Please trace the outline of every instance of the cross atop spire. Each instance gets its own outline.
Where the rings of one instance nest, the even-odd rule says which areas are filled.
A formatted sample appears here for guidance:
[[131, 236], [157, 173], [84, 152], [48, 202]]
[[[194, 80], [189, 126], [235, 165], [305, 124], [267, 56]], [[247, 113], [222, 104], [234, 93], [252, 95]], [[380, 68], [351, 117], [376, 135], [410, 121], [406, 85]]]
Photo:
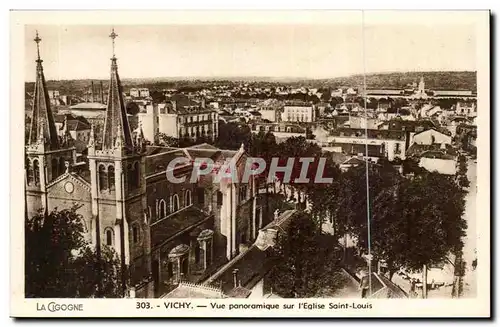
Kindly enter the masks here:
[[109, 87], [107, 107], [105, 117], [105, 121], [103, 133], [103, 149], [106, 150], [112, 149], [123, 146], [132, 149], [133, 147], [133, 142], [124, 101], [123, 96], [123, 92], [119, 76], [114, 49], [114, 41], [117, 36], [113, 28], [110, 36], [113, 46], [113, 56], [111, 59], [111, 73]]
[[116, 59], [115, 54], [115, 40], [118, 36], [119, 35], [115, 33], [114, 28], [112, 28], [112, 31], [110, 35], [109, 36], [112, 40], [112, 60], [114, 60]]
[[36, 36], [34, 40], [36, 42], [37, 46], [37, 62], [40, 63], [43, 61], [40, 58], [40, 50], [39, 43], [40, 43], [42, 39], [39, 37], [38, 30], [36, 32]]
[[35, 86], [33, 94], [32, 115], [28, 144], [32, 145], [36, 144], [40, 141], [46, 142], [50, 145], [49, 149], [54, 150], [59, 148], [59, 143], [57, 131], [50, 106], [50, 101], [43, 71], [42, 62], [40, 57], [39, 44], [41, 41], [37, 30], [34, 40], [37, 44], [36, 77]]

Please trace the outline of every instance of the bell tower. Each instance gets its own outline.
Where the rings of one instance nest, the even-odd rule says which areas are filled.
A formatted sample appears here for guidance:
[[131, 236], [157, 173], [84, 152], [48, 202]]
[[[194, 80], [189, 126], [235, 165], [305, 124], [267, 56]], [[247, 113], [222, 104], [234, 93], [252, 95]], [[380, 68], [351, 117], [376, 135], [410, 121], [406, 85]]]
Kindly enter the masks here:
[[110, 35], [112, 42], [112, 51], [110, 79], [107, 106], [103, 131], [102, 144], [97, 144], [93, 128], [89, 140], [88, 149], [89, 167], [91, 174], [92, 215], [94, 223], [92, 228], [93, 238], [99, 249], [105, 246], [113, 248], [117, 253], [124, 267], [123, 272], [123, 286], [125, 291], [133, 286], [138, 297], [142, 294], [148, 295], [148, 286], [146, 281], [150, 279], [151, 273], [150, 248], [150, 232], [146, 198], [145, 161], [145, 140], [139, 136], [134, 141], [129, 124], [123, 97], [122, 87], [118, 72], [117, 59], [115, 55], [115, 40], [117, 35], [113, 29]]
[[37, 30], [35, 40], [37, 46], [36, 75], [35, 86], [33, 94], [32, 114], [28, 137], [25, 148], [25, 170], [26, 204], [27, 216], [30, 218], [34, 215], [41, 209], [45, 212], [50, 208], [47, 185], [66, 172], [68, 167], [76, 162], [76, 150], [73, 146], [71, 137], [65, 128], [63, 135], [58, 135], [56, 127], [50, 106], [50, 102], [42, 65], [43, 60], [40, 57], [40, 44], [41, 40]]

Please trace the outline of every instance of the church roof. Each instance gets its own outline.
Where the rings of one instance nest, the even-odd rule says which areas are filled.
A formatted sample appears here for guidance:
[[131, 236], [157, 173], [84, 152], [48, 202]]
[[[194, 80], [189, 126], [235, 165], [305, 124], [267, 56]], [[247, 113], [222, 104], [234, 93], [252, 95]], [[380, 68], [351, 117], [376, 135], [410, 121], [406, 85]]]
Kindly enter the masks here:
[[[256, 242], [245, 251], [233, 259], [203, 283], [206, 285], [220, 286], [223, 292], [229, 296], [234, 297], [248, 297], [248, 290], [250, 289], [267, 274], [275, 263], [275, 259], [271, 254], [270, 246], [259, 248], [259, 244]], [[296, 212], [295, 209], [283, 212], [280, 217], [269, 224], [262, 229], [263, 231], [271, 229], [286, 229], [286, 225], [289, 223]], [[238, 272], [238, 286], [234, 287], [234, 281], [233, 272], [236, 268]]]
[[42, 61], [40, 58], [39, 47], [40, 39], [37, 32], [35, 40], [37, 44], [37, 50], [38, 56], [36, 62], [36, 79], [33, 97], [32, 112], [32, 117], [28, 143], [29, 145], [37, 143], [40, 136], [42, 133], [46, 143], [52, 149], [56, 149], [59, 147], [56, 127], [50, 106], [50, 101], [43, 71]]
[[161, 220], [151, 223], [151, 249], [156, 248], [169, 241], [171, 237], [175, 236], [180, 232], [187, 231], [197, 226], [210, 218], [211, 217], [198, 208], [193, 206], [190, 206], [175, 213]]
[[[174, 159], [179, 158], [185, 158], [187, 163], [189, 159], [186, 154], [182, 149], [174, 148], [173, 150], [165, 152], [161, 152], [154, 154], [146, 156], [146, 177], [157, 173], [166, 171], [169, 165]], [[179, 163], [176, 167], [180, 166]]]

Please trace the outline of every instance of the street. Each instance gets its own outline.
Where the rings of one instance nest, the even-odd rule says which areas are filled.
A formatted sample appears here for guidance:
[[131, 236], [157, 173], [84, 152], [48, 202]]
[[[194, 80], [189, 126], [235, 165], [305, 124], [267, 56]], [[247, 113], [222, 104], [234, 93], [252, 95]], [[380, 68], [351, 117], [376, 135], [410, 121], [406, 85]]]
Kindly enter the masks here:
[[[468, 164], [468, 178], [470, 182], [469, 192], [466, 197], [465, 217], [468, 226], [466, 236], [464, 239], [464, 245], [463, 252], [464, 260], [466, 264], [465, 275], [463, 278], [464, 286], [462, 297], [475, 297], [477, 289], [476, 270], [473, 269], [472, 264], [476, 257], [476, 243], [477, 239], [476, 226], [476, 211], [477, 179], [477, 164], [473, 160], [469, 159]], [[489, 219], [486, 216], [485, 219]]]

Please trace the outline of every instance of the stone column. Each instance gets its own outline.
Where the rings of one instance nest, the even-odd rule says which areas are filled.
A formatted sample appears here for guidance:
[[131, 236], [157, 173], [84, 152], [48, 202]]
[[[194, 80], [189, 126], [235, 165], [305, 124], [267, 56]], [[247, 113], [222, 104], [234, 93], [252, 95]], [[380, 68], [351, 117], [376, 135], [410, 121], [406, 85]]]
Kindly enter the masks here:
[[120, 260], [121, 262], [121, 241], [122, 243], [121, 234], [121, 227], [118, 222], [114, 225], [113, 231], [114, 237], [114, 248], [117, 253]]
[[201, 256], [201, 260], [203, 264], [203, 270], [206, 270], [211, 263], [212, 262], [209, 262], [207, 258], [210, 258], [210, 261], [213, 261], [213, 241], [212, 243], [214, 233], [212, 230], [206, 229], [201, 232], [198, 237], [197, 240], [199, 243], [202, 250], [200, 254]]
[[97, 196], [98, 198], [97, 183], [97, 178], [96, 163], [95, 159], [89, 159], [89, 165], [91, 181], [91, 196], [92, 200], [91, 205], [92, 217], [90, 226], [91, 230], [91, 239], [93, 244], [97, 245], [98, 240], [97, 237], [97, 225], [98, 207], [98, 203]]
[[231, 183], [230, 191], [231, 193], [231, 228], [232, 248], [231, 257], [233, 257], [237, 255], [237, 245], [238, 247], [236, 233], [237, 229], [236, 222], [236, 209], [237, 205], [236, 194], [236, 187], [234, 183]]

